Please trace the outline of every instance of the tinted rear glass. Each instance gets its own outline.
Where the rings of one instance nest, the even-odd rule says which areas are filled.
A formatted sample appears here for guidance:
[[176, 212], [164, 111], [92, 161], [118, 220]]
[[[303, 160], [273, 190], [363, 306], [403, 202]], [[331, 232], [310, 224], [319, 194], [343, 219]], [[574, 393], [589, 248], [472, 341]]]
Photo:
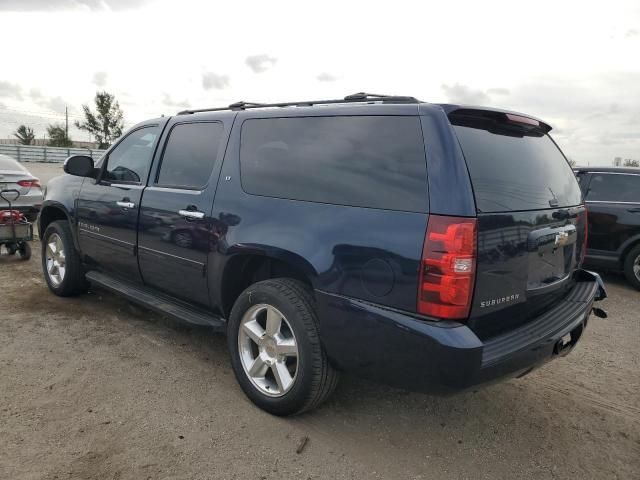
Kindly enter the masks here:
[[544, 209], [581, 204], [581, 196], [578, 184], [573, 172], [559, 149], [547, 134], [519, 134], [513, 131], [501, 132], [497, 129], [491, 131], [478, 127], [453, 125], [465, 157], [473, 186], [478, 212], [493, 212]]
[[218, 122], [203, 123], [179, 124], [173, 127], [166, 145], [161, 164], [157, 184], [159, 185], [191, 189], [201, 189], [207, 184], [217, 157], [224, 127]]
[[421, 212], [426, 211], [428, 199], [424, 147], [418, 117], [386, 116], [346, 117], [311, 117], [252, 119], [244, 122], [241, 139], [241, 175], [243, 188], [251, 194], [335, 204]]
[[627, 202], [640, 202], [640, 171], [638, 175], [615, 174], [601, 173], [592, 173], [592, 177], [588, 187], [587, 200], [592, 201]]

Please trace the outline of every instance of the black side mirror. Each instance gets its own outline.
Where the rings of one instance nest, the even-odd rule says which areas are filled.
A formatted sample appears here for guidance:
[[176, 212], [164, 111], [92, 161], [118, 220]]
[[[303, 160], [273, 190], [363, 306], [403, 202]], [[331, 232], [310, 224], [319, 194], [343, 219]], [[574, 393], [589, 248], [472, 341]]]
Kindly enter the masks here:
[[66, 159], [64, 163], [64, 172], [71, 175], [83, 177], [88, 177], [95, 178], [96, 176], [97, 169], [94, 168], [94, 162], [91, 157], [84, 155], [74, 155]]

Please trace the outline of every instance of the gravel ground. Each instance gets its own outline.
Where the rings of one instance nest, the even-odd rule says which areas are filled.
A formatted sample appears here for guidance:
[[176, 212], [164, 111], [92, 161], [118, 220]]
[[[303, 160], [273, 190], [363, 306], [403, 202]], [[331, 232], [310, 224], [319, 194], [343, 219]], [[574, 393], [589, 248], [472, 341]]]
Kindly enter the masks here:
[[[606, 277], [611, 297], [604, 304], [611, 318], [604, 320], [593, 318], [579, 346], [568, 357], [556, 360], [526, 377], [457, 396], [441, 398], [392, 389], [345, 376], [331, 400], [316, 411], [291, 419], [276, 418], [256, 409], [243, 395], [230, 368], [224, 338], [201, 328], [193, 328], [171, 322], [99, 289], [78, 298], [62, 299], [50, 294], [40, 274], [38, 243], [34, 242], [35, 256], [29, 263], [5, 256], [0, 257], [0, 479], [96, 479], [187, 478], [191, 479], [360, 478], [490, 478], [640, 478], [640, 454], [639, 295], [619, 277]], [[305, 437], [309, 439], [301, 453], [295, 452]]]
[[[618, 276], [606, 276], [610, 298], [601, 305], [609, 312], [609, 320], [593, 318], [580, 344], [570, 355], [550, 363], [527, 376], [454, 397], [440, 398], [393, 389], [345, 376], [331, 400], [313, 412], [291, 419], [276, 418], [260, 411], [245, 398], [233, 377], [223, 336], [171, 322], [99, 289], [78, 298], [62, 299], [50, 294], [40, 274], [39, 243], [34, 242], [34, 259], [24, 263], [13, 257], [0, 256], [0, 479], [254, 479], [381, 478], [434, 479], [592, 478], [623, 479], [640, 478], [640, 296]], [[55, 166], [45, 165], [47, 172], [55, 172]]]

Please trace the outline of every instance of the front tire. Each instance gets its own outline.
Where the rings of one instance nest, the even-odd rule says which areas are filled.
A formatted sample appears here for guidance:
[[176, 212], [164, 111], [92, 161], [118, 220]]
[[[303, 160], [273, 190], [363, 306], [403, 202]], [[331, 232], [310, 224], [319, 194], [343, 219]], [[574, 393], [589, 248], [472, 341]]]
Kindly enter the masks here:
[[628, 280], [635, 288], [640, 290], [640, 245], [636, 245], [635, 247], [630, 250], [625, 259], [624, 264], [624, 273]]
[[227, 336], [233, 369], [240, 386], [252, 402], [262, 409], [272, 414], [282, 416], [298, 414], [314, 408], [324, 401], [334, 390], [338, 380], [338, 373], [329, 363], [318, 334], [318, 320], [311, 291], [305, 284], [296, 280], [283, 278], [263, 281], [250, 286], [236, 300], [229, 319]]
[[80, 257], [75, 247], [70, 227], [67, 221], [54, 221], [47, 227], [41, 240], [42, 252], [42, 266], [45, 279], [51, 291], [55, 294], [62, 297], [78, 295], [87, 291], [88, 285], [82, 266]]

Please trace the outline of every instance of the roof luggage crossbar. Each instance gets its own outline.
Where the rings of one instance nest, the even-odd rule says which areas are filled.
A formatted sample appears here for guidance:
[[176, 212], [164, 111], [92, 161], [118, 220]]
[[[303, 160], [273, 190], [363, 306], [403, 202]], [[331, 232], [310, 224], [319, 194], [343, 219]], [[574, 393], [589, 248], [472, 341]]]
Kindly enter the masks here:
[[342, 99], [324, 100], [318, 100], [276, 103], [267, 104], [263, 103], [246, 102], [242, 101], [236, 102], [226, 107], [209, 108], [201, 109], [192, 109], [180, 111], [178, 115], [190, 114], [202, 112], [221, 111], [228, 110], [237, 111], [257, 108], [276, 107], [283, 107], [296, 106], [300, 107], [327, 104], [337, 104], [365, 102], [400, 103], [411, 104], [420, 102], [415, 97], [409, 96], [402, 96], [384, 95], [361, 92], [346, 96]]

